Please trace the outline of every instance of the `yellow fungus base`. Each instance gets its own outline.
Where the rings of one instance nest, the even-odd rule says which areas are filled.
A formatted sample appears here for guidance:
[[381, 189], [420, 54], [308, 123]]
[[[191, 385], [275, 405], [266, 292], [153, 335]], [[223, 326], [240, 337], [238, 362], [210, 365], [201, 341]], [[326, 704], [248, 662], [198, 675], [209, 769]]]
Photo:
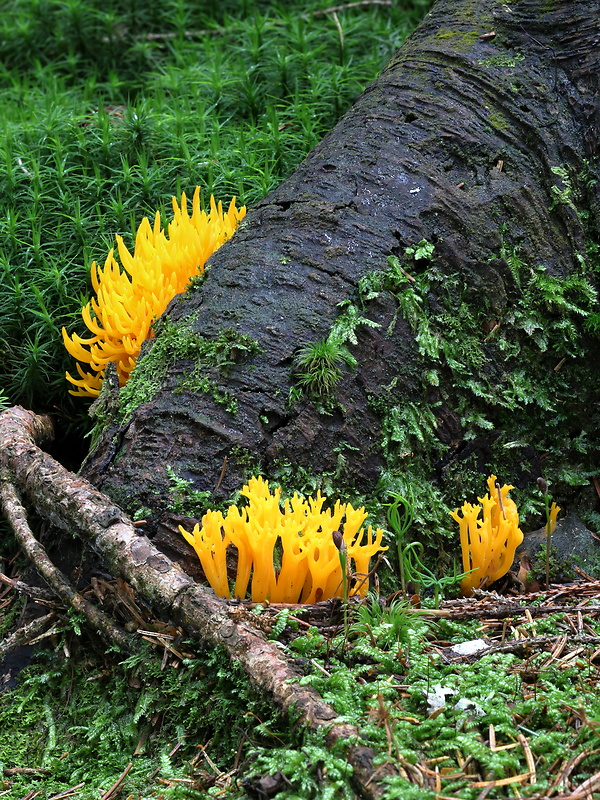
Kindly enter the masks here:
[[[238, 562], [234, 593], [235, 598], [245, 598], [251, 582], [251, 598], [254, 602], [293, 603], [310, 603], [344, 595], [340, 555], [331, 534], [340, 530], [347, 553], [348, 564], [353, 561], [355, 584], [350, 593], [364, 596], [368, 590], [369, 561], [377, 552], [388, 549], [381, 544], [384, 531], [362, 528], [367, 516], [364, 508], [355, 509], [349, 504], [335, 503], [333, 510], [322, 509], [326, 498], [320, 495], [305, 499], [296, 494], [281, 505], [281, 488], [270, 492], [268, 482], [261, 477], [252, 477], [240, 492], [249, 502], [241, 509], [231, 505], [225, 516], [219, 511], [208, 511], [191, 533], [180, 527], [180, 531], [195, 550], [200, 560], [207, 579], [217, 595], [230, 598], [226, 564], [227, 549], [231, 544], [237, 548]], [[278, 571], [273, 564], [276, 551], [281, 554], [281, 566]]]

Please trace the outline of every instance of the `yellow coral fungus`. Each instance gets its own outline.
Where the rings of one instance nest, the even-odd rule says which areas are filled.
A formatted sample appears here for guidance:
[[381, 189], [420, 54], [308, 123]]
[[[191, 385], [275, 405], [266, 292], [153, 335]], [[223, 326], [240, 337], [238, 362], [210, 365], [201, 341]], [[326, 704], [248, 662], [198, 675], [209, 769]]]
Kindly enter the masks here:
[[[382, 546], [383, 531], [369, 526], [366, 532], [363, 526], [367, 516], [363, 508], [355, 509], [349, 504], [335, 503], [333, 510], [323, 509], [325, 498], [320, 493], [306, 500], [297, 494], [281, 503], [281, 488], [270, 491], [268, 482], [261, 477], [253, 477], [240, 491], [249, 503], [240, 509], [231, 505], [224, 518], [220, 512], [210, 511], [202, 517], [202, 527], [196, 525], [191, 533], [180, 527], [180, 531], [198, 554], [209, 583], [219, 596], [230, 597], [225, 567], [225, 556], [228, 545], [232, 544], [237, 548], [238, 562], [234, 597], [245, 598], [251, 578], [251, 597], [254, 602], [308, 603], [343, 595], [343, 584], [339, 553], [332, 536], [335, 531], [340, 531], [347, 548], [348, 559], [355, 561], [356, 587], [350, 592], [364, 597], [368, 589], [369, 560], [376, 553], [387, 548]], [[280, 561], [281, 567], [276, 571], [275, 560]]]
[[557, 522], [557, 516], [561, 509], [553, 500], [549, 510], [548, 531], [550, 534], [555, 530]]
[[182, 195], [181, 205], [173, 198], [173, 218], [165, 232], [161, 226], [160, 213], [156, 213], [153, 227], [145, 217], [138, 228], [133, 256], [129, 251], [120, 236], [116, 236], [118, 253], [124, 272], [119, 266], [111, 248], [102, 270], [94, 261], [91, 268], [92, 283], [96, 296], [82, 310], [82, 319], [93, 337], [85, 338], [62, 331], [64, 344], [71, 356], [92, 368], [90, 373], [77, 364], [79, 380], [66, 373], [67, 380], [77, 388], [69, 393], [78, 396], [98, 396], [101, 387], [104, 371], [109, 361], [115, 362], [121, 386], [125, 384], [135, 364], [143, 341], [150, 336], [152, 322], [161, 315], [172, 298], [184, 289], [191, 277], [202, 273], [206, 260], [232, 235], [246, 211], [245, 207], [238, 209], [234, 197], [227, 211], [211, 196], [209, 214], [200, 208], [200, 190], [197, 186], [192, 201], [191, 217], [188, 211], [186, 195]]
[[491, 475], [488, 480], [489, 493], [482, 498], [478, 498], [480, 505], [463, 504], [461, 517], [458, 508], [450, 514], [459, 523], [463, 565], [463, 570], [470, 573], [460, 582], [463, 595], [470, 595], [473, 589], [481, 586], [486, 578], [488, 586], [508, 572], [514, 560], [516, 547], [523, 541], [523, 534], [519, 528], [519, 518], [516, 504], [508, 495], [513, 486], [505, 485], [500, 487], [495, 475]]

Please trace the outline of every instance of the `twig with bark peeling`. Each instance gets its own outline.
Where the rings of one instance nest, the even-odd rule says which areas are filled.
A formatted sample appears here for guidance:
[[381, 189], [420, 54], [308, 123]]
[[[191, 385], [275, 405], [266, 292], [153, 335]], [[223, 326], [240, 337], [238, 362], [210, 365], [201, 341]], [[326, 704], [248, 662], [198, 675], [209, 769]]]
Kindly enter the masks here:
[[9, 479], [5, 467], [0, 465], [0, 498], [2, 509], [23, 551], [33, 563], [41, 576], [67, 606], [82, 614], [106, 643], [126, 652], [130, 652], [135, 649], [134, 639], [117, 626], [106, 614], [79, 594], [60, 570], [54, 565], [43, 547], [34, 536], [27, 521], [25, 509], [21, 503], [14, 485]]
[[276, 642], [269, 641], [246, 620], [236, 621], [236, 604], [216, 597], [212, 591], [196, 583], [165, 556], [137, 529], [121, 509], [84, 479], [69, 472], [36, 445], [52, 435], [52, 424], [49, 418], [38, 416], [18, 406], [0, 414], [0, 473], [15, 484], [42, 517], [63, 530], [75, 531], [99, 553], [110, 570], [130, 583], [138, 593], [159, 610], [172, 616], [182, 625], [206, 641], [224, 648], [232, 658], [240, 663], [255, 686], [269, 695], [282, 711], [289, 712], [311, 730], [326, 730], [326, 742], [330, 747], [341, 741], [348, 743], [347, 759], [352, 766], [355, 786], [364, 798], [378, 798], [383, 790], [380, 781], [398, 772], [393, 765], [379, 765], [375, 781], [373, 760], [377, 753], [361, 742], [358, 729], [353, 725], [337, 722], [337, 712], [311, 688], [297, 684], [298, 674]]
[[0, 642], [0, 662], [4, 659], [7, 654], [16, 648], [30, 643], [34, 639], [38, 638], [48, 627], [56, 615], [52, 612], [41, 617], [37, 617], [25, 625], [19, 628], [10, 635]]
[[12, 578], [0, 572], [0, 583], [12, 588], [19, 594], [23, 594], [29, 597], [39, 604], [56, 604], [56, 597], [55, 593], [49, 590], [34, 586], [29, 586], [17, 578]]

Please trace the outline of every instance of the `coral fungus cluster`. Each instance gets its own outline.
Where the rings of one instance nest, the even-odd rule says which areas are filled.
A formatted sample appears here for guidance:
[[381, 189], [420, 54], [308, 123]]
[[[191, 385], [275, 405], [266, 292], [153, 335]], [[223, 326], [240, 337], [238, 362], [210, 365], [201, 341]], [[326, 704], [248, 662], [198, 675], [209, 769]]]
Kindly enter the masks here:
[[104, 371], [108, 362], [115, 362], [121, 386], [125, 384], [135, 364], [142, 342], [150, 336], [152, 322], [161, 315], [172, 298], [184, 289], [190, 278], [202, 272], [206, 261], [233, 233], [246, 211], [245, 207], [238, 209], [234, 197], [227, 211], [211, 196], [209, 214], [200, 208], [200, 190], [197, 186], [192, 201], [192, 214], [188, 213], [186, 195], [182, 195], [181, 205], [173, 198], [173, 218], [165, 232], [161, 226], [160, 213], [156, 213], [153, 227], [145, 217], [138, 228], [133, 256], [129, 251], [120, 236], [116, 237], [119, 257], [123, 268], [122, 272], [111, 248], [103, 268], [93, 262], [90, 275], [96, 295], [82, 310], [83, 321], [93, 337], [69, 336], [63, 327], [64, 346], [74, 358], [90, 367], [91, 371], [84, 371], [80, 364], [76, 365], [80, 378], [74, 378], [67, 372], [67, 380], [76, 387], [71, 393], [77, 396], [97, 396], [101, 387]]
[[383, 531], [362, 528], [367, 516], [364, 508], [355, 509], [349, 504], [336, 503], [333, 510], [322, 509], [326, 499], [318, 493], [316, 497], [305, 499], [296, 494], [281, 505], [281, 488], [270, 491], [268, 481], [254, 476], [240, 492], [249, 502], [243, 507], [230, 506], [225, 516], [219, 511], [208, 511], [191, 533], [180, 527], [180, 531], [198, 554], [207, 579], [217, 595], [230, 598], [226, 561], [227, 548], [232, 544], [237, 548], [237, 574], [233, 595], [244, 599], [251, 579], [251, 597], [254, 602], [308, 603], [343, 595], [343, 583], [339, 551], [334, 541], [333, 532], [341, 532], [349, 563], [354, 561], [355, 587], [349, 592], [364, 596], [368, 589], [369, 560], [378, 552], [387, 549], [381, 545]]
[[514, 560], [516, 547], [523, 541], [523, 534], [519, 527], [519, 517], [516, 504], [508, 495], [513, 486], [508, 485], [500, 486], [494, 474], [487, 479], [489, 493], [482, 498], [478, 498], [480, 505], [462, 504], [462, 517], [457, 509], [450, 514], [459, 524], [464, 572], [469, 572], [460, 583], [463, 595], [470, 595], [473, 589], [481, 587], [485, 581], [488, 586], [508, 572]]

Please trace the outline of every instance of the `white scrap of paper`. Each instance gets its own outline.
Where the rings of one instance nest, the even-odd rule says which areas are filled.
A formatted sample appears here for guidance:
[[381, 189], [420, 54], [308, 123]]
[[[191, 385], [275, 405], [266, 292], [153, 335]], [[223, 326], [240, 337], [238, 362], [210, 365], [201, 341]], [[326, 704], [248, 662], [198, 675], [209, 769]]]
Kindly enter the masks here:
[[458, 655], [468, 656], [489, 648], [489, 645], [483, 639], [479, 638], [479, 639], [472, 640], [453, 645], [450, 649], [452, 652]]
[[461, 698], [453, 707], [454, 710], [466, 710], [471, 711], [477, 716], [484, 716], [485, 712], [478, 704], [471, 700], [465, 698]]
[[455, 690], [446, 687], [442, 687], [441, 684], [434, 685], [431, 691], [427, 693], [426, 697], [430, 713], [446, 705], [446, 697], [447, 695], [451, 696], [456, 694]]

